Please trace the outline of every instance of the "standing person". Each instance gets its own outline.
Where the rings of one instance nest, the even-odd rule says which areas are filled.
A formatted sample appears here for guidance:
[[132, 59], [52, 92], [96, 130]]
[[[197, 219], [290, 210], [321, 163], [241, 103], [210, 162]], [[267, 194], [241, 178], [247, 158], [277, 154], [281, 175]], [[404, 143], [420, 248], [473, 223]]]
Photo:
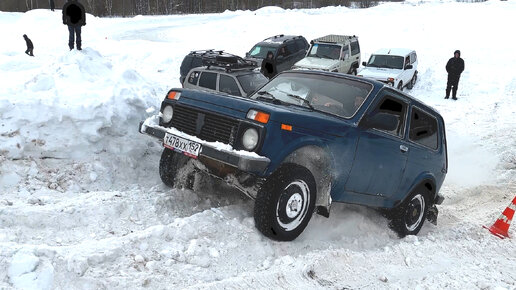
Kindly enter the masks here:
[[460, 56], [461, 53], [459, 49], [454, 52], [454, 57], [450, 58], [446, 65], [446, 70], [448, 73], [448, 78], [446, 90], [446, 94], [445, 99], [448, 99], [450, 94], [450, 90], [452, 90], [452, 99], [457, 100], [456, 94], [461, 73], [464, 71], [464, 60]]
[[84, 6], [76, 0], [68, 0], [63, 7], [62, 11], [63, 15], [63, 24], [68, 25], [69, 35], [69, 42], [68, 44], [71, 51], [74, 47], [74, 37], [78, 50], [81, 50], [82, 39], [81, 38], [81, 27], [86, 25], [86, 18]]
[[33, 53], [33, 51], [34, 47], [32, 42], [25, 33], [23, 36], [24, 40], [25, 39], [27, 47], [27, 50], [24, 52], [30, 56], [34, 56]]
[[48, 0], [50, 1], [49, 5], [50, 3], [50, 7], [51, 11], [54, 11], [55, 7], [55, 5], [54, 0]]

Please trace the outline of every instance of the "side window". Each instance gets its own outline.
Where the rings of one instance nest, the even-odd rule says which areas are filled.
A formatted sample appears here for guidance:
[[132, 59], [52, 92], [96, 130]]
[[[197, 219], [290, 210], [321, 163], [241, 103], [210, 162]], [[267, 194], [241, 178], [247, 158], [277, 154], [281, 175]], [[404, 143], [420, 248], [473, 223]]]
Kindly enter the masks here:
[[358, 41], [353, 41], [355, 42], [351, 42], [351, 53], [352, 55], [356, 55], [356, 54], [360, 53], [360, 50]]
[[199, 78], [200, 72], [198, 71], [192, 71], [189, 76], [188, 81], [190, 84], [197, 85], [197, 82]]
[[411, 116], [410, 126], [409, 133], [409, 139], [414, 142], [421, 145], [434, 149], [438, 149], [438, 124], [436, 118], [435, 118], [421, 110], [417, 108], [413, 108]]
[[222, 92], [237, 96], [241, 96], [241, 95], [240, 91], [236, 82], [232, 77], [225, 75], [220, 74], [219, 85], [219, 90]]
[[396, 126], [391, 130], [385, 129], [381, 126], [373, 126], [373, 128], [383, 131], [402, 138], [404, 134], [405, 118], [407, 110], [407, 104], [403, 102], [392, 97], [388, 96], [382, 100], [378, 106], [374, 109], [372, 114], [367, 118], [372, 119], [380, 115], [389, 115], [394, 116], [397, 122]]
[[216, 83], [217, 75], [216, 73], [206, 72], [202, 72], [200, 78], [199, 82], [199, 86], [210, 89], [215, 90], [216, 88]]
[[296, 42], [297, 49], [300, 50], [306, 50], [306, 46], [302, 39], [298, 39], [294, 42]]
[[287, 53], [292, 54], [297, 53], [299, 49], [297, 47], [296, 43], [293, 41], [292, 41], [288, 43], [286, 48], [287, 52]]

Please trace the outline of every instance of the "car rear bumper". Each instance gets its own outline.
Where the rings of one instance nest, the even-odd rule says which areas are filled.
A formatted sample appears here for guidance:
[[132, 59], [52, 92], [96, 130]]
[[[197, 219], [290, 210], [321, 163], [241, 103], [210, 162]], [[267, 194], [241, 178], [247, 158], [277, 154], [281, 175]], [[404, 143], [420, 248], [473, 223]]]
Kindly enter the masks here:
[[[222, 163], [236, 168], [242, 171], [259, 175], [263, 175], [270, 163], [270, 159], [256, 154], [249, 154], [249, 152], [245, 152], [234, 150], [227, 150], [219, 148], [208, 142], [201, 141], [202, 148], [198, 156], [203, 156]], [[140, 121], [139, 130], [140, 133], [149, 135], [158, 139], [163, 140], [168, 129], [160, 126], [150, 125]], [[186, 137], [187, 139], [194, 140], [199, 138], [182, 133], [182, 137]]]

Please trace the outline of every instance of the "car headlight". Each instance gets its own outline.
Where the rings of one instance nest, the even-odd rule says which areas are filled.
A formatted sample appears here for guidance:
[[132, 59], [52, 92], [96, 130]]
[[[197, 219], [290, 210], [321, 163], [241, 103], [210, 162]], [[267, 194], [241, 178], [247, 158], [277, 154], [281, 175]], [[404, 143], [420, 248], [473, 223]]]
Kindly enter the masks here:
[[259, 140], [259, 136], [258, 131], [254, 128], [247, 128], [242, 136], [242, 144], [246, 150], [251, 151], [256, 148], [257, 145]]
[[173, 110], [172, 106], [168, 105], [163, 109], [162, 116], [163, 123], [168, 123], [172, 120], [173, 114]]

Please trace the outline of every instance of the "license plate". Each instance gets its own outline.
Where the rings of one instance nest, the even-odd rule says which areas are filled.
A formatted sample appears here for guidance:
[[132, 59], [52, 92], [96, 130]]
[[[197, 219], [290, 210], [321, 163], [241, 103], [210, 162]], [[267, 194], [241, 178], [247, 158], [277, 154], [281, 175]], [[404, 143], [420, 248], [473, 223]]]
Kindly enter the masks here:
[[171, 149], [184, 154], [193, 158], [197, 158], [199, 153], [201, 149], [201, 144], [172, 134], [166, 133], [164, 140], [164, 146]]

